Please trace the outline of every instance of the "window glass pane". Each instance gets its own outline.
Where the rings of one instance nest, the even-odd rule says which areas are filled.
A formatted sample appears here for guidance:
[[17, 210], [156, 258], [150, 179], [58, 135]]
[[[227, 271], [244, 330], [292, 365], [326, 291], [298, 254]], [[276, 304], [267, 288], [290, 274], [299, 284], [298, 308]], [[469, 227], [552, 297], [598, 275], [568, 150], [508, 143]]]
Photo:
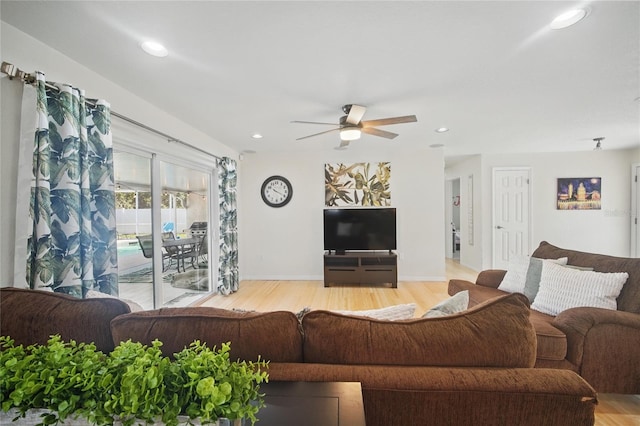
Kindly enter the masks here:
[[118, 243], [119, 297], [135, 301], [145, 309], [153, 309], [153, 271], [152, 252], [153, 246], [151, 212], [151, 159], [125, 152], [114, 152], [114, 167], [116, 191], [116, 214]]
[[209, 218], [209, 174], [183, 166], [160, 161], [160, 177], [162, 184], [162, 209], [161, 214], [163, 237], [163, 251], [168, 255], [169, 267], [163, 275], [163, 306], [187, 306], [210, 292], [210, 284], [208, 262], [209, 234], [208, 224]]

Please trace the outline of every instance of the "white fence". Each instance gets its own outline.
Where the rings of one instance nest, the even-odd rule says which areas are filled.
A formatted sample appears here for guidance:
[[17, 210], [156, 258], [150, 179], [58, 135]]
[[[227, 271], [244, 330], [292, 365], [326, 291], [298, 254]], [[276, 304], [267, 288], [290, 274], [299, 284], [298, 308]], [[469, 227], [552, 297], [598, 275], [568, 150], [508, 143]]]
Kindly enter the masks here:
[[[139, 235], [152, 233], [151, 224], [151, 209], [116, 209], [116, 228], [119, 235], [126, 234], [134, 234]], [[187, 223], [187, 216], [186, 209], [161, 209], [161, 218], [163, 231], [173, 231], [176, 235], [185, 231], [191, 225]]]

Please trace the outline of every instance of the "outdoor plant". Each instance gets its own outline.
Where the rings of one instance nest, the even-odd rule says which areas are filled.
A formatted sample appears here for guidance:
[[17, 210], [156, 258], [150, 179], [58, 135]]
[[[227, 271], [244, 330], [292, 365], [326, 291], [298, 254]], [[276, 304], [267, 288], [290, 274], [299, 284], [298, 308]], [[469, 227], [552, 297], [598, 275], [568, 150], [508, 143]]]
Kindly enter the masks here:
[[162, 355], [160, 341], [156, 340], [149, 346], [129, 341], [121, 343], [108, 355], [96, 350], [94, 345], [72, 341], [63, 342], [59, 336], [52, 336], [46, 345], [16, 346], [10, 337], [0, 337], [0, 408], [6, 412], [13, 408], [19, 412], [18, 418], [32, 409], [45, 409], [40, 425], [58, 424], [68, 418], [80, 417], [95, 425], [113, 425], [115, 421], [125, 426], [137, 424], [152, 424], [159, 421], [171, 426], [196, 420], [202, 424], [214, 423], [220, 418], [247, 419], [255, 424], [257, 411], [264, 406], [263, 394], [258, 391], [260, 383], [268, 381], [267, 361], [230, 361], [230, 343], [226, 343], [218, 350], [196, 341], [171, 358]]

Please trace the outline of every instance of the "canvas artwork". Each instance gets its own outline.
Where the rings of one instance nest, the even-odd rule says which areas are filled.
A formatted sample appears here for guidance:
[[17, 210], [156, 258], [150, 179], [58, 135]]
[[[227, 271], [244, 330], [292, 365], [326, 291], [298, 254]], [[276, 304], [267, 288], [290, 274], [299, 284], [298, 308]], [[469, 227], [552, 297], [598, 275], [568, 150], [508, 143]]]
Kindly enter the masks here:
[[391, 193], [390, 189], [391, 167], [390, 162], [380, 162], [376, 163], [360, 163], [346, 164], [342, 163], [332, 164], [325, 164], [325, 206], [329, 207], [350, 206], [361, 206], [382, 207], [391, 206]]
[[601, 178], [597, 177], [591, 177], [589, 178], [558, 178], [557, 183], [557, 209], [562, 210], [597, 210], [601, 209]]

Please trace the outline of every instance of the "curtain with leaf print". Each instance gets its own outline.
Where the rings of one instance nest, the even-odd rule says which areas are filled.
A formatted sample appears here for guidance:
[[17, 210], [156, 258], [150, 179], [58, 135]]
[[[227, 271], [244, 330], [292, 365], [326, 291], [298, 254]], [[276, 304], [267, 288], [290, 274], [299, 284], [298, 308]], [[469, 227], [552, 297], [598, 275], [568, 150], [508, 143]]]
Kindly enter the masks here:
[[238, 262], [237, 223], [237, 213], [236, 190], [237, 178], [236, 161], [227, 157], [217, 160], [219, 205], [219, 268], [217, 289], [219, 293], [227, 295], [238, 290], [239, 285]]
[[28, 286], [33, 289], [47, 288], [81, 298], [91, 289], [113, 295], [118, 295], [117, 274], [117, 243], [112, 143], [109, 103], [98, 100], [93, 107], [85, 102], [84, 91], [65, 85], [56, 85], [59, 90], [47, 85], [43, 73], [36, 73], [36, 117], [32, 150], [31, 195], [29, 208], [26, 277]]

